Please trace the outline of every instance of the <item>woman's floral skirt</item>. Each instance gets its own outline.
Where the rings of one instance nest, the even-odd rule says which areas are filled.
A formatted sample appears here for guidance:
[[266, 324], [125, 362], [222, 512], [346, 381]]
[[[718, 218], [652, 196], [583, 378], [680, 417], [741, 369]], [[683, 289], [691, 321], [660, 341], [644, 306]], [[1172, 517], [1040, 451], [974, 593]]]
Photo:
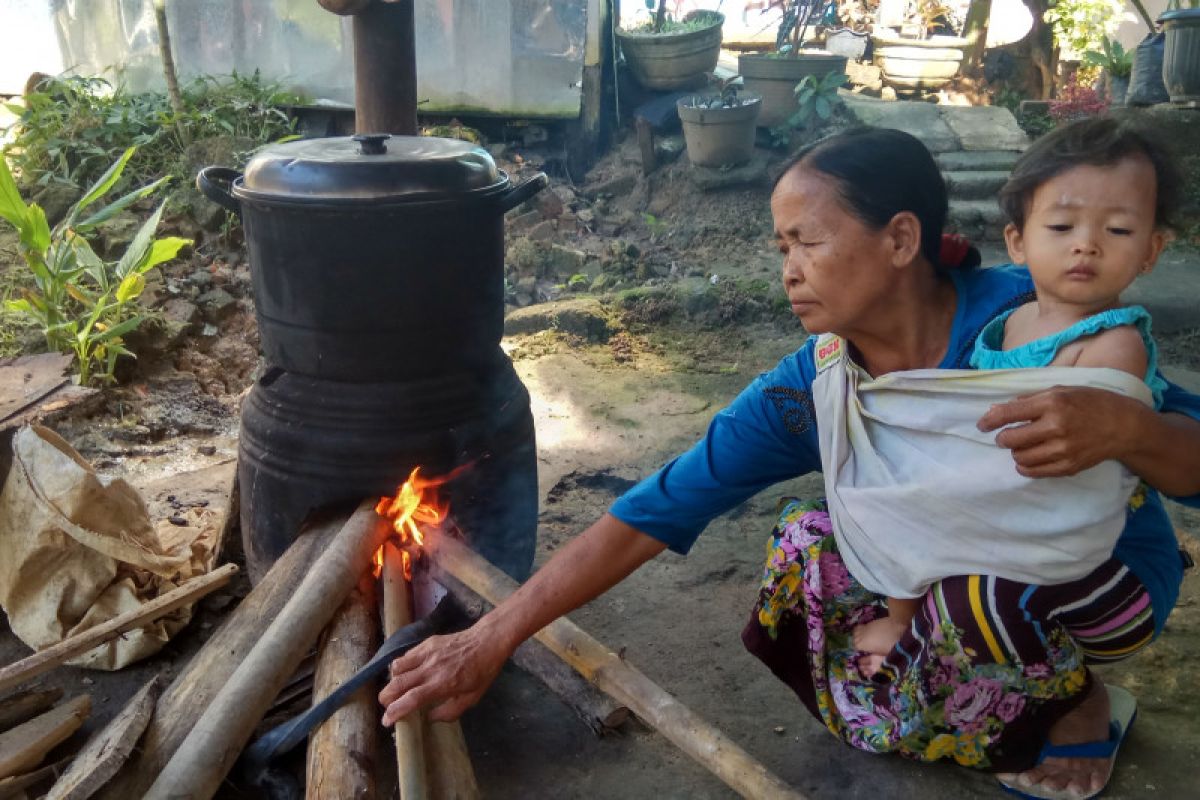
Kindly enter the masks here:
[[[862, 677], [857, 664], [864, 654], [853, 648], [852, 629], [887, 612], [884, 599], [864, 589], [851, 577], [838, 553], [825, 503], [785, 500], [768, 548], [759, 600], [742, 635], [747, 648], [775, 672], [830, 731], [856, 748], [874, 752], [895, 752], [923, 762], [949, 758], [963, 765], [996, 771], [1020, 770], [1033, 765], [1049, 724], [1080, 702], [1090, 679], [1084, 660], [1095, 654], [1076, 643], [1075, 632], [1095, 629], [1097, 618], [1121, 619], [1117, 645], [1130, 652], [1148, 642], [1154, 630], [1147, 603], [1129, 602], [1132, 594], [1146, 599], [1144, 588], [1115, 560], [1081, 581], [1053, 587], [1036, 587], [984, 576], [953, 578], [936, 583], [926, 595], [910, 629], [887, 658], [885, 670], [871, 679]], [[1109, 584], [1120, 590], [1102, 593], [1081, 611], [1063, 613], [1071, 598], [1090, 597]]]

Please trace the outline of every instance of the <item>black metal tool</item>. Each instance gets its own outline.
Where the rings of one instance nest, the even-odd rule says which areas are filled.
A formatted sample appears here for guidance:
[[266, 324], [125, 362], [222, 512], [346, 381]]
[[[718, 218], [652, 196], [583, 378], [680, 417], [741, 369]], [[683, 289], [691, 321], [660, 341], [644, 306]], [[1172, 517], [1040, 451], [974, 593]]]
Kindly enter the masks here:
[[445, 597], [427, 617], [402, 627], [388, 637], [368, 663], [321, 701], [302, 714], [272, 729], [247, 748], [242, 756], [243, 776], [256, 785], [261, 785], [265, 776], [272, 775], [271, 762], [305, 740], [309, 733], [332, 715], [363, 685], [382, 674], [393, 660], [431, 636], [450, 629], [460, 621], [461, 614], [451, 597]]

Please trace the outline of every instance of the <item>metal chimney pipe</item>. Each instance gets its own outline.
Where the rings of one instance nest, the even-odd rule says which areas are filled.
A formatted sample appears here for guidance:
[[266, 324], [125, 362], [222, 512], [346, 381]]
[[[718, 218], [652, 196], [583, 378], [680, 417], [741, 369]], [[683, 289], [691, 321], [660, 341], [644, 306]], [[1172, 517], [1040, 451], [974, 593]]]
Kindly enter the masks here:
[[415, 41], [414, 0], [375, 0], [353, 16], [355, 87], [356, 133], [418, 134]]

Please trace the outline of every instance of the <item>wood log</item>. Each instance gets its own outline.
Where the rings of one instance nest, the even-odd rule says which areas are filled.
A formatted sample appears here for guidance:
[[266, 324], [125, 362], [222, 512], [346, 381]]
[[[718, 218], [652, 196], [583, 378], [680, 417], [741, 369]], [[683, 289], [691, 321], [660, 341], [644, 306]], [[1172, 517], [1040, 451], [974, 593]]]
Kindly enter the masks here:
[[30, 772], [6, 778], [0, 780], [0, 800], [14, 800], [26, 798], [25, 790], [56, 778], [61, 775], [73, 758], [69, 756], [54, 763]]
[[388, 524], [374, 511], [375, 500], [364, 500], [306, 575], [290, 599], [194, 725], [187, 737], [147, 792], [146, 799], [158, 800], [213, 797], [271, 702], [370, 564], [373, 555], [388, 533]]
[[254, 588], [231, 613], [163, 694], [136, 753], [100, 794], [106, 800], [125, 800], [142, 797], [190, 731], [194, 723], [234, 672], [293, 594], [314, 561], [329, 545], [342, 527], [344, 517], [315, 521], [307, 527]]
[[[310, 734], [308, 747], [306, 793], [307, 800], [372, 800], [376, 797], [375, 771], [377, 756], [377, 736], [380, 712], [372, 687], [368, 685], [359, 690], [347, 703]], [[319, 647], [313, 690], [313, 704], [318, 703], [369, 661], [378, 645], [375, 582], [368, 574], [351, 593], [323, 635]]]
[[[602, 736], [618, 728], [626, 722], [630, 714], [629, 709], [598, 689], [536, 639], [530, 639], [520, 645], [511, 657], [515, 664], [540, 681], [567, 706], [598, 736]], [[470, 618], [476, 619], [494, 607], [453, 575], [441, 569], [434, 563], [432, 567], [434, 577], [460, 604]]]
[[50, 689], [29, 689], [15, 693], [0, 700], [0, 732], [5, 731], [34, 717], [53, 706], [63, 696], [63, 691], [60, 687]]
[[430, 776], [430, 800], [478, 800], [480, 793], [464, 736], [459, 722], [428, 722], [425, 732], [426, 759]]
[[[429, 792], [424, 745], [424, 714], [418, 711], [395, 723], [394, 729], [400, 800], [426, 800]], [[410, 582], [405, 578], [402, 560], [403, 554], [391, 541], [384, 545], [382, 578], [384, 603], [383, 612], [384, 637], [389, 636], [397, 630], [413, 621], [412, 595]]]
[[136, 629], [183, 607], [227, 584], [238, 569], [235, 564], [229, 564], [207, 574], [199, 576], [129, 612], [87, 629], [0, 670], [0, 692], [31, 679], [128, 631]]
[[128, 702], [124, 709], [101, 730], [91, 737], [63, 775], [53, 785], [45, 800], [86, 800], [96, 793], [120, 769], [148, 724], [160, 691], [159, 680], [156, 675]]
[[0, 736], [0, 778], [11, 777], [31, 770], [39, 765], [50, 750], [67, 739], [81, 726], [91, 713], [91, 696], [81, 695], [5, 733]]
[[[773, 798], [795, 800], [804, 797], [772, 773], [719, 730], [704, 720], [638, 670], [563, 616], [534, 635], [588, 680], [626, 706], [682, 750], [744, 797], [765, 800]], [[457, 578], [492, 604], [500, 604], [518, 587], [513, 580], [463, 544], [447, 536], [442, 536], [427, 545], [439, 567]]]

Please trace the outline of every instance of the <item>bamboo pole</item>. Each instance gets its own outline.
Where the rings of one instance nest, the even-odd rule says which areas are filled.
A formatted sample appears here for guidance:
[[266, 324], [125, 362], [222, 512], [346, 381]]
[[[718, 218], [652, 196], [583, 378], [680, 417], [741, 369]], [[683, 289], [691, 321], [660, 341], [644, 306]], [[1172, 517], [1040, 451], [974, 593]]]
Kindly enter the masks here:
[[[424, 747], [424, 715], [419, 710], [396, 722], [394, 729], [400, 800], [426, 800], [429, 794]], [[410, 582], [405, 578], [403, 564], [403, 552], [390, 540], [384, 546], [382, 575], [384, 604], [383, 612], [385, 637], [413, 621], [412, 595]]]
[[[309, 735], [306, 790], [306, 800], [372, 800], [376, 797], [375, 772], [377, 753], [378, 709], [372, 687], [368, 685], [359, 690], [347, 703]], [[376, 649], [379, 625], [376, 613], [375, 581], [368, 574], [350, 594], [335, 618], [323, 635], [319, 650], [313, 688], [313, 705], [317, 704], [367, 663]]]
[[225, 585], [238, 570], [237, 565], [229, 564], [214, 571], [195, 578], [133, 610], [85, 630], [0, 670], [0, 692], [46, 672], [63, 663], [127, 632], [147, 624], [191, 603]]
[[[744, 797], [760, 800], [802, 800], [804, 796], [777, 777], [720, 731], [701, 718], [635, 668], [566, 618], [561, 617], [536, 633], [535, 637], [599, 688], [630, 709], [674, 744]], [[492, 604], [499, 605], [518, 587], [513, 580], [461, 543], [446, 536], [439, 536], [432, 544], [432, 553], [439, 567], [455, 577]]]
[[429, 722], [426, 729], [426, 757], [430, 776], [431, 800], [478, 800], [480, 793], [464, 736], [459, 721], [449, 722]]
[[191, 731], [147, 792], [148, 800], [177, 800], [212, 797], [241, 752], [267, 708], [371, 562], [372, 555], [386, 536], [387, 523], [374, 512], [375, 500], [364, 500], [309, 571], [283, 609], [193, 726]]

